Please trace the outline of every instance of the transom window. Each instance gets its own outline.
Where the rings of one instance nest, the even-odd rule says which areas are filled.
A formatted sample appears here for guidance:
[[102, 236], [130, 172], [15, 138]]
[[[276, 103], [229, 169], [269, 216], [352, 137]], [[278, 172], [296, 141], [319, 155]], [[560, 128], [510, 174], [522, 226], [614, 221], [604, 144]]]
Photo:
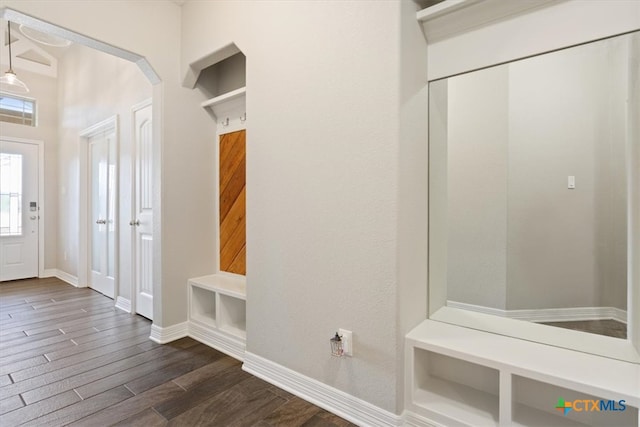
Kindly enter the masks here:
[[32, 99], [20, 97], [12, 94], [0, 93], [0, 121], [4, 122], [20, 124], [30, 126], [36, 126], [36, 101]]

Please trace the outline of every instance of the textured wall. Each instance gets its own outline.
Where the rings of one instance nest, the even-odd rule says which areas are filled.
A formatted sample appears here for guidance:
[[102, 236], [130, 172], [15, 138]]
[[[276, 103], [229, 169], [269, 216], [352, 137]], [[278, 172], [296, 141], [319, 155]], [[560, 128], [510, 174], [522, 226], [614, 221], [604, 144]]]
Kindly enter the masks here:
[[[397, 366], [396, 361], [396, 257], [398, 146], [398, 107], [399, 3], [393, 2], [187, 2], [183, 7], [183, 67], [233, 41], [247, 55], [247, 350], [391, 411], [395, 411]], [[355, 358], [337, 359], [330, 357], [328, 340], [339, 327], [354, 331]]]

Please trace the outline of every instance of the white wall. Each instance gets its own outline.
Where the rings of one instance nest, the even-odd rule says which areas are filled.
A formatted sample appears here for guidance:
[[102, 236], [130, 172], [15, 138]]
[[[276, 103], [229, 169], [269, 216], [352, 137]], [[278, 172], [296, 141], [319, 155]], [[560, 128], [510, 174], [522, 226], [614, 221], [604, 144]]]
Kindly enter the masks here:
[[[186, 2], [183, 7], [182, 69], [186, 70], [187, 65], [233, 41], [247, 56], [247, 342], [248, 351], [363, 399], [389, 411], [396, 411], [397, 344], [396, 276], [398, 173], [399, 3], [391, 2]], [[355, 358], [339, 359], [330, 357], [328, 340], [340, 327], [354, 331]]]
[[118, 230], [120, 255], [118, 265], [119, 296], [130, 299], [131, 279], [131, 230], [128, 224], [131, 219], [132, 151], [132, 106], [151, 97], [151, 85], [135, 64], [84, 46], [72, 45], [59, 61], [59, 112], [60, 116], [59, 137], [59, 231], [60, 235], [58, 248], [59, 258], [58, 269], [78, 277], [81, 246], [80, 242], [79, 217], [81, 196], [80, 169], [81, 155], [86, 152], [79, 146], [85, 142], [78, 136], [83, 130], [113, 116], [118, 117], [118, 201], [119, 205]]
[[53, 269], [57, 267], [57, 198], [58, 188], [57, 184], [58, 166], [57, 158], [58, 140], [57, 82], [55, 78], [15, 68], [19, 78], [26, 83], [30, 91], [26, 96], [35, 99], [37, 104], [37, 126], [33, 127], [10, 123], [0, 122], [0, 136], [39, 140], [44, 141], [44, 216], [43, 220], [45, 237], [44, 264], [44, 269]]

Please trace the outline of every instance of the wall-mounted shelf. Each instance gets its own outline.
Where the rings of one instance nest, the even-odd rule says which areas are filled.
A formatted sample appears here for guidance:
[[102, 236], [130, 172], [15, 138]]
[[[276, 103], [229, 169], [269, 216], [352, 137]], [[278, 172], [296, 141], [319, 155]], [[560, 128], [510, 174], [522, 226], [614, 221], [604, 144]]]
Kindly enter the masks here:
[[553, 0], [507, 1], [501, 0], [446, 0], [417, 12], [416, 18], [423, 26], [423, 30], [428, 40], [432, 42], [504, 19], [550, 4]]
[[[640, 399], [640, 365], [616, 360], [430, 320], [426, 320], [407, 335], [406, 342], [407, 366], [407, 410], [411, 412], [411, 418], [427, 425], [435, 423], [460, 426], [557, 426], [561, 427], [611, 425], [638, 426]], [[567, 401], [584, 400], [626, 401], [625, 411], [570, 411], [566, 415], [554, 407], [560, 397]]]
[[246, 341], [246, 282], [245, 277], [231, 274], [220, 273], [211, 275], [188, 279], [189, 334], [193, 338], [234, 357], [243, 360]]
[[228, 92], [207, 100], [201, 103], [201, 106], [206, 109], [210, 110], [218, 121], [223, 120], [227, 117], [231, 116], [239, 118], [241, 116], [245, 114], [246, 96], [246, 87], [242, 87], [229, 92]]

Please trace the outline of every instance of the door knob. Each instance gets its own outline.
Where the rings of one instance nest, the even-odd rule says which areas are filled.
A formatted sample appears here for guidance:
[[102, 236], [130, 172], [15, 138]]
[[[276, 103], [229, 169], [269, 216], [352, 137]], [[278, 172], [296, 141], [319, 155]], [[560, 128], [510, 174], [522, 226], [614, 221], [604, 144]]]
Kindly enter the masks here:
[[96, 224], [106, 224], [106, 220], [102, 219], [98, 219], [97, 221], [96, 219]]
[[37, 218], [37, 216], [30, 216], [31, 221], [32, 220], [36, 220]]
[[140, 225], [140, 221], [138, 220], [131, 220], [129, 223], [130, 226], [138, 226]]

